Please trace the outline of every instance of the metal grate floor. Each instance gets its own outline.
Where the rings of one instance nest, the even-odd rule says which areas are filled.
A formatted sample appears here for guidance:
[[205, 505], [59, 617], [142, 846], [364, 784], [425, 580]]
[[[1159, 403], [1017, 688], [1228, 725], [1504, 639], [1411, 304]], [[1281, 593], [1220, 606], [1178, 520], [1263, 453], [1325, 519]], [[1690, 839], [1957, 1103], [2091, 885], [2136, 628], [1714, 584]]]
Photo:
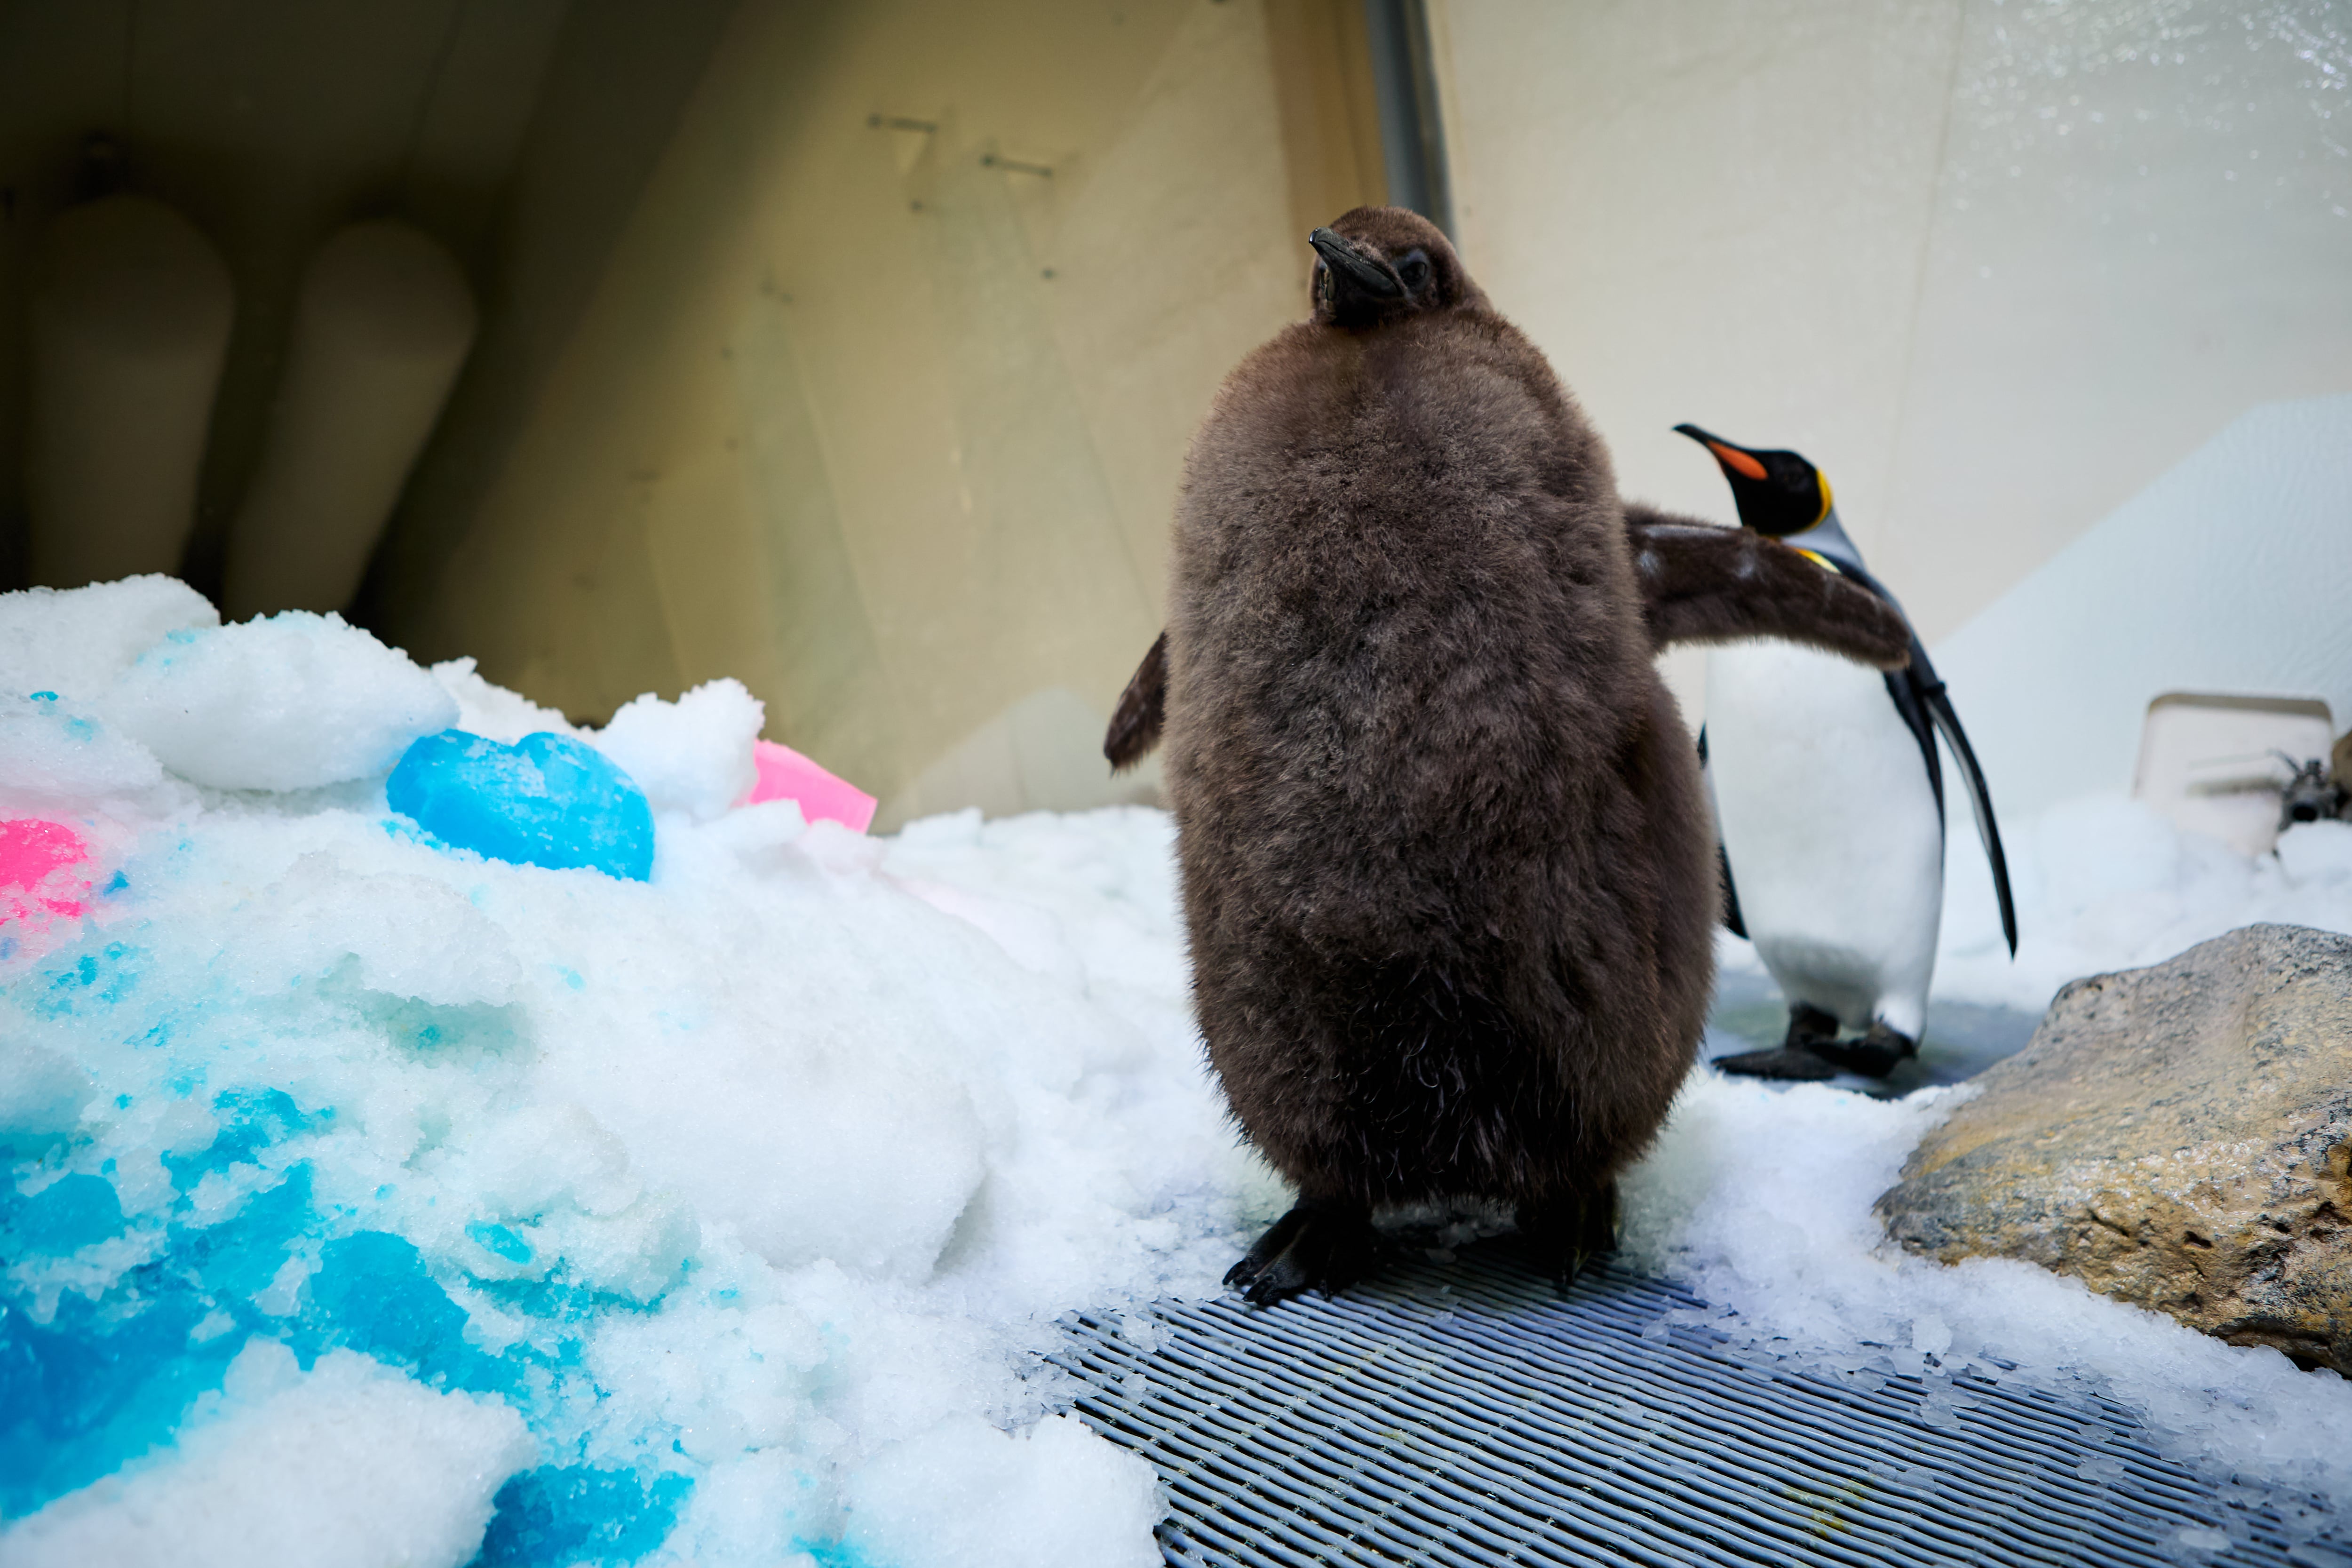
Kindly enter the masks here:
[[2151, 1452], [2128, 1412], [2090, 1392], [2017, 1388], [1978, 1377], [1793, 1369], [1706, 1328], [1702, 1305], [1678, 1289], [1613, 1268], [1587, 1277], [1564, 1301], [1506, 1239], [1467, 1247], [1454, 1262], [1406, 1262], [1338, 1299], [1309, 1297], [1256, 1311], [1232, 1297], [1132, 1312], [1126, 1323], [1076, 1314], [1062, 1321], [1066, 1347], [1051, 1359], [1087, 1384], [1075, 1407], [1091, 1426], [1154, 1464], [1173, 1505], [1160, 1536], [1167, 1563], [1213, 1568], [1353, 1564], [2268, 1564], [2352, 1568], [2346, 1521], [2293, 1499], [2221, 1490]]

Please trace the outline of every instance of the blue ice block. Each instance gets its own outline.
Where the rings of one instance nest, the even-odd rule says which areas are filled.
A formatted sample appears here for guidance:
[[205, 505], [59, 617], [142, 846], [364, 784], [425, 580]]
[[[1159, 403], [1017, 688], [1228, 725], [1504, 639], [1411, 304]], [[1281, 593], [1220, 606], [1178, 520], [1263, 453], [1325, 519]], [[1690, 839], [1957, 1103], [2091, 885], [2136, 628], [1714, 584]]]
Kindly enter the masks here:
[[680, 1504], [692, 1487], [691, 1478], [673, 1473], [647, 1478], [635, 1471], [572, 1466], [542, 1467], [509, 1479], [495, 1497], [493, 1515], [472, 1568], [556, 1568], [578, 1563], [634, 1563], [658, 1547], [669, 1533]]
[[652, 818], [646, 797], [614, 764], [587, 744], [550, 732], [534, 732], [510, 746], [454, 729], [414, 742], [386, 784], [389, 804], [444, 844], [504, 861], [557, 868], [593, 868], [620, 879], [648, 879], [655, 850]]

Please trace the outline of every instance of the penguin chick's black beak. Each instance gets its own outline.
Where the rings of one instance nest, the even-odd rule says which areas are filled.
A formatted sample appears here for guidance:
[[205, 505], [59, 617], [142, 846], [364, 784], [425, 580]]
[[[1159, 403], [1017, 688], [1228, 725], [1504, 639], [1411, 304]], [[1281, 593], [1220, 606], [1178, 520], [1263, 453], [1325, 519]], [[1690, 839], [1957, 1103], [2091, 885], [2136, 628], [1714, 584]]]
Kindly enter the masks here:
[[1675, 431], [1706, 447], [1727, 471], [1753, 480], [1762, 480], [1768, 476], [1765, 467], [1754, 455], [1706, 431], [1693, 423], [1675, 426]]
[[1326, 227], [1310, 232], [1309, 242], [1329, 271], [1332, 290], [1331, 308], [1335, 319], [1373, 314], [1381, 304], [1403, 298], [1406, 291], [1401, 280], [1389, 268], [1360, 253], [1332, 229]]

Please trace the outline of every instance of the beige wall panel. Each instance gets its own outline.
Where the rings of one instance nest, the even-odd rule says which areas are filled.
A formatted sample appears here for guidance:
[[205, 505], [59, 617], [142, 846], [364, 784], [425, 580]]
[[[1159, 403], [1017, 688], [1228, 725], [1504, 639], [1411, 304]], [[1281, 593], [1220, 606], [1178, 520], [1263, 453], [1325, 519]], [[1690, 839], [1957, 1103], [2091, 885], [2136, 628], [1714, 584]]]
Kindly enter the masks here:
[[[521, 649], [505, 666], [517, 684], [521, 668], [564, 670], [555, 646], [518, 641], [494, 612], [477, 609], [460, 617], [444, 596], [465, 586], [448, 575], [449, 560], [551, 383], [619, 242], [736, 5], [733, 0], [666, 0], [657, 9], [633, 0], [571, 0], [479, 264], [485, 328], [362, 588], [359, 617], [393, 641], [431, 659], [482, 652], [467, 637]], [[553, 548], [574, 554], [587, 546], [568, 541]], [[658, 624], [622, 635], [659, 634]], [[645, 556], [641, 540], [628, 559]], [[420, 180], [420, 203], [432, 187]]]
[[[1045, 296], [1050, 324], [1072, 374], [1142, 591], [1156, 618], [1163, 609], [1171, 516], [1185, 448], [1223, 374], [1283, 323], [1305, 314], [1311, 255], [1294, 216], [1274, 150], [1285, 145], [1265, 31], [1252, 5], [1194, 5], [1139, 93], [1132, 122], [1074, 186], [1051, 241], [1040, 253], [1055, 276]], [[1114, 695], [1132, 670], [1131, 658], [1108, 690]]]
[[[1172, 0], [1111, 14], [1079, 5], [747, 5], [737, 14], [590, 303], [440, 576], [432, 641], [575, 713], [604, 712], [640, 691], [737, 674], [770, 702], [770, 731], [886, 796], [886, 818], [968, 804], [1077, 805], [1134, 793], [1106, 777], [1097, 752], [1102, 716], [1157, 630], [1169, 512], [1183, 444], [1229, 364], [1302, 308], [1304, 248], [1288, 242], [1288, 195], [1263, 17], [1256, 5]], [[625, 623], [669, 651], [638, 668], [586, 651]], [[591, 563], [623, 560], [634, 538], [649, 566], [636, 584]]]
[[1292, 232], [1302, 235], [1356, 205], [1384, 203], [1387, 182], [1362, 0], [1265, 0], [1266, 31], [1287, 158]]

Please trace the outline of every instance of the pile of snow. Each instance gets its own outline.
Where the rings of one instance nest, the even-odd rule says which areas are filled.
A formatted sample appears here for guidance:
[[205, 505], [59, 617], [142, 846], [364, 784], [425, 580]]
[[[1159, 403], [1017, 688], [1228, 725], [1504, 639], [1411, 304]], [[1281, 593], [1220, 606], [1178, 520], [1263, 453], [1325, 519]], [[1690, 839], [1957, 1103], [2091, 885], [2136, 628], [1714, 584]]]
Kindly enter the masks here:
[[[1191, 1023], [1168, 819], [1155, 811], [928, 819], [885, 841], [803, 819], [790, 801], [738, 807], [759, 714], [732, 682], [635, 705], [593, 743], [642, 780], [656, 822], [651, 881], [495, 862], [437, 847], [386, 807], [383, 777], [403, 745], [447, 723], [503, 742], [570, 726], [454, 662], [425, 671], [332, 617], [287, 616], [226, 629], [177, 584], [149, 578], [70, 593], [0, 595], [0, 816], [65, 824], [89, 849], [77, 913], [0, 931], [0, 1560], [10, 1562], [679, 1563], [935, 1568], [1010, 1562], [1148, 1565], [1160, 1502], [1149, 1467], [1057, 1415], [1062, 1386], [1035, 1359], [1067, 1309], [1203, 1293], [1286, 1194], [1230, 1132]], [[1941, 1269], [1880, 1251], [1868, 1205], [1948, 1098], [1886, 1105], [1817, 1089], [1780, 1094], [1700, 1076], [1627, 1193], [1636, 1259], [1692, 1279], [1758, 1338], [1802, 1349], [1871, 1342], [1951, 1366], [1991, 1353], [2056, 1379], [2093, 1373], [2160, 1420], [2182, 1451], [2297, 1484], [2347, 1485], [2352, 1392], [2015, 1267]], [[2122, 944], [2102, 898], [2150, 908], [2149, 876], [2180, 901], [2171, 923], [2131, 926], [2144, 946], [2275, 891], [2261, 868], [2227, 877], [2185, 848], [2152, 869], [2128, 831], [2097, 841], [2061, 825], [2031, 863], [2052, 965], [2108, 966]], [[2296, 889], [2335, 852], [2294, 836]], [[215, 716], [201, 732], [155, 717], [173, 708]], [[2088, 844], [2102, 883], [2056, 853]]]
[[[1282, 1195], [1226, 1126], [1190, 1024], [1167, 819], [1139, 810], [984, 825], [972, 814], [923, 822], [889, 843], [803, 821], [789, 801], [724, 810], [749, 782], [758, 710], [733, 682], [629, 709], [613, 749], [646, 776], [658, 830], [652, 882], [503, 864], [437, 847], [385, 808], [383, 776], [407, 742], [450, 721], [501, 740], [566, 725], [455, 664], [426, 672], [333, 618], [291, 616], [222, 629], [155, 580], [0, 599], [0, 690], [27, 746], [0, 746], [0, 817], [61, 820], [92, 848], [87, 917], [0, 938], [0, 1560], [32, 1562], [565, 1562], [949, 1565], [990, 1560], [1148, 1563], [1160, 1505], [1149, 1467], [1050, 1412], [1058, 1397], [1034, 1357], [1071, 1305], [1206, 1290]], [[201, 731], [141, 724], [163, 706], [213, 716]]]

